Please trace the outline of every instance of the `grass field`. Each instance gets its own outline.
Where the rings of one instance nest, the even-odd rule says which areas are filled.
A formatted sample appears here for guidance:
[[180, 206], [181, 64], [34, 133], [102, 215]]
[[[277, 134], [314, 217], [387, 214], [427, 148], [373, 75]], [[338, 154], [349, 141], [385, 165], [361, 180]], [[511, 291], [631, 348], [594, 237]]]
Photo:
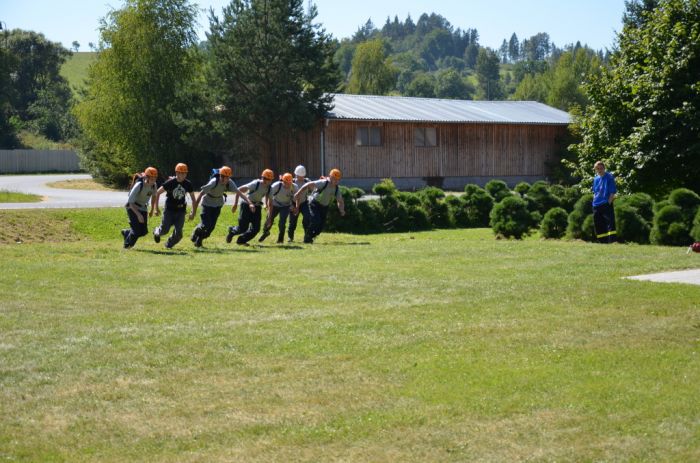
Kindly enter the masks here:
[[0, 203], [16, 203], [33, 202], [37, 202], [41, 201], [41, 196], [37, 195], [10, 191], [6, 190], [0, 190]]
[[68, 82], [76, 97], [78, 96], [77, 90], [84, 87], [84, 83], [88, 76], [88, 67], [96, 59], [97, 53], [93, 52], [74, 52], [72, 56], [62, 65], [60, 73]]
[[223, 243], [228, 214], [223, 214], [216, 234], [198, 251], [186, 239], [172, 252], [144, 238], [130, 251], [122, 250], [118, 230], [126, 221], [122, 209], [0, 212], [15, 234], [26, 228], [53, 230], [49, 240], [35, 229], [22, 244], [0, 244], [0, 461], [355, 461], [700, 461], [700, 287], [624, 280], [622, 276], [700, 266], [698, 255], [685, 255], [685, 249], [630, 245], [600, 246], [577, 241], [496, 241], [488, 229], [360, 236], [324, 234], [312, 245], [263, 243], [246, 249]]

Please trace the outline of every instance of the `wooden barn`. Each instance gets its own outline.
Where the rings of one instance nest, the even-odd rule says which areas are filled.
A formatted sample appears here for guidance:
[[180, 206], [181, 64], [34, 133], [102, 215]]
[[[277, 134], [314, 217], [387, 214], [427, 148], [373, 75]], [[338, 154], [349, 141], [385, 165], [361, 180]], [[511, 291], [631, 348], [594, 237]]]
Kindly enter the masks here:
[[[461, 189], [468, 183], [484, 184], [492, 178], [502, 179], [512, 186], [521, 181], [533, 182], [547, 177], [549, 163], [555, 161], [570, 122], [570, 114], [537, 102], [509, 101], [475, 101], [335, 94], [333, 108], [314, 130], [290, 138], [276, 148], [276, 158], [268, 163], [280, 173], [291, 172], [298, 163], [305, 165], [310, 177], [315, 178], [335, 167], [343, 171], [343, 184], [367, 189], [384, 178], [391, 178], [400, 189], [411, 189], [432, 185], [447, 189]], [[262, 159], [244, 163], [232, 163], [234, 176], [242, 180], [258, 176], [264, 167]]]

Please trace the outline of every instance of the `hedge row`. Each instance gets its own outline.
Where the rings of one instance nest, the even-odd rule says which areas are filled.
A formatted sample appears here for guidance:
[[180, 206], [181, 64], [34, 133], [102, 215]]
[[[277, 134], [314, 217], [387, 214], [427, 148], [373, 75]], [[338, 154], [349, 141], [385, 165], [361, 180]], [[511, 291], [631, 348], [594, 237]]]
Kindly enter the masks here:
[[[511, 191], [503, 181], [493, 179], [482, 188], [473, 184], [467, 185], [462, 195], [447, 195], [439, 188], [429, 187], [414, 193], [398, 191], [389, 178], [372, 187], [379, 200], [360, 200], [365, 193], [362, 189], [340, 187], [345, 202], [346, 216], [341, 218], [334, 203], [329, 212], [326, 230], [359, 234], [429, 230], [435, 228], [473, 228], [490, 226], [497, 236], [519, 239], [538, 230], [543, 238], [566, 238], [593, 241], [592, 194], [582, 194], [578, 188], [552, 185], [540, 180], [531, 185], [522, 181]], [[637, 193], [620, 197], [615, 202], [616, 221], [618, 236], [621, 241], [644, 244], [685, 245], [700, 239], [700, 196], [691, 190], [677, 189], [662, 201], [656, 202], [646, 193]]]

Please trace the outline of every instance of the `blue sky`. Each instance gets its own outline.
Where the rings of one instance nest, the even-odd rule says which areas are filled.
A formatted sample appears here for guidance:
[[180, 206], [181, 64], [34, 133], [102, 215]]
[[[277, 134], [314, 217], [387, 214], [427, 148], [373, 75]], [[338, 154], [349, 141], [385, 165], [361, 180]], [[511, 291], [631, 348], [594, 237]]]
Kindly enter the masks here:
[[[409, 13], [415, 22], [423, 12], [442, 14], [456, 28], [477, 28], [482, 45], [497, 48], [515, 32], [521, 40], [540, 32], [547, 32], [554, 43], [560, 46], [579, 40], [595, 49], [613, 48], [616, 33], [622, 29], [621, 19], [624, 11], [624, 0], [466, 0], [458, 1], [380, 0], [315, 0], [319, 13], [317, 20], [336, 38], [350, 37], [369, 18], [380, 28], [389, 15], [392, 19], [396, 15], [403, 21]], [[111, 9], [121, 8], [122, 0], [3, 0], [0, 9], [0, 20], [4, 27], [31, 30], [44, 33], [47, 38], [69, 47], [75, 39], [81, 44], [81, 51], [87, 51], [89, 41], [97, 44], [99, 20]], [[208, 25], [207, 12], [211, 6], [218, 13], [229, 0], [201, 0], [195, 3], [201, 8], [199, 35], [203, 38]]]

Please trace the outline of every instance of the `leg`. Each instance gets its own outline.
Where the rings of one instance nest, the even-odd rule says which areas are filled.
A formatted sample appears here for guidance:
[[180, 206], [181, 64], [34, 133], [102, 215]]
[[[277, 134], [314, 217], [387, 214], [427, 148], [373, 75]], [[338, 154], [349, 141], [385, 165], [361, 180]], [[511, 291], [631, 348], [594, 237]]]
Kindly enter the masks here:
[[264, 227], [263, 228], [263, 232], [259, 238], [259, 242], [264, 241], [270, 234], [270, 230], [275, 219], [281, 209], [273, 205], [268, 212]]
[[174, 230], [172, 234], [168, 239], [166, 243], [166, 248], [171, 248], [181, 240], [183, 236], [183, 229], [185, 220], [186, 210], [182, 209], [177, 211], [172, 214], [172, 219]]
[[314, 237], [321, 233], [320, 232], [322, 227], [323, 216], [322, 216], [324, 208], [318, 203], [314, 201], [309, 206], [309, 227], [305, 230], [305, 234], [304, 243], [312, 243]]
[[290, 215], [290, 206], [279, 208], [279, 221], [278, 228], [279, 230], [277, 243], [282, 243], [283, 241], [285, 231], [287, 219]]
[[250, 225], [245, 232], [240, 235], [237, 239], [237, 244], [245, 244], [256, 236], [260, 229], [262, 213], [261, 207], [256, 207], [254, 212], [252, 212], [248, 209], [245, 211], [249, 218], [248, 222]]
[[298, 212], [296, 214], [292, 214], [289, 216], [289, 220], [288, 237], [290, 243], [294, 240], [294, 236], [297, 225], [298, 218], [300, 211], [296, 211]]
[[160, 237], [167, 234], [172, 225], [173, 221], [173, 212], [166, 208], [163, 213], [162, 221], [160, 226], [155, 228], [153, 232], [154, 239], [156, 243], [160, 243]]
[[607, 204], [601, 205], [593, 208], [594, 228], [596, 237], [599, 243], [607, 244], [614, 241], [616, 237], [616, 233], [614, 223], [614, 211], [611, 205]]
[[127, 212], [130, 223], [130, 230], [126, 233], [121, 233], [125, 236], [124, 247], [127, 248], [133, 247], [137, 243], [138, 238], [147, 234], [147, 213], [143, 211], [140, 211], [145, 223], [139, 222], [135, 212], [128, 207]]

